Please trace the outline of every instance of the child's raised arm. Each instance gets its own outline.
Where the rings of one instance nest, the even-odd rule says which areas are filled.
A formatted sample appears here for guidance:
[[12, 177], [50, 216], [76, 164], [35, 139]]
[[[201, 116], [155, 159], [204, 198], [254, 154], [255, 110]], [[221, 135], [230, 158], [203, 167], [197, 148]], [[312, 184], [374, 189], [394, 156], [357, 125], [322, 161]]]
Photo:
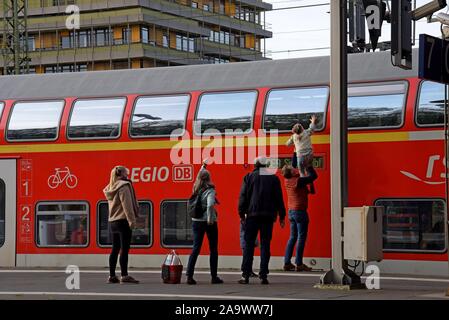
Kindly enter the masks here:
[[316, 127], [316, 121], [317, 119], [315, 115], [312, 115], [310, 121], [310, 125], [308, 129], [306, 130], [310, 135], [315, 131]]

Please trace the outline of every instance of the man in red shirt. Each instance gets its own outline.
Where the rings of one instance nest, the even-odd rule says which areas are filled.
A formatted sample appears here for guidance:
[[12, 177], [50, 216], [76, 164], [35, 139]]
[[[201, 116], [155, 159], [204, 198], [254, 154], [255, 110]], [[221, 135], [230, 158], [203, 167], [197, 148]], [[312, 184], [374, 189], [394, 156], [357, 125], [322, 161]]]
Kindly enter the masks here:
[[[285, 179], [284, 182], [288, 198], [288, 216], [290, 223], [291, 230], [290, 234], [290, 238], [287, 244], [284, 259], [284, 265], [283, 269], [286, 271], [311, 271], [312, 269], [303, 263], [303, 254], [307, 237], [309, 219], [307, 211], [308, 205], [308, 195], [310, 192], [308, 186], [310, 184], [319, 177], [313, 167], [309, 167], [307, 170], [309, 176], [301, 177], [298, 170], [289, 165], [285, 165], [282, 169], [282, 173]], [[295, 265], [291, 263], [291, 260], [296, 242], [297, 242]]]

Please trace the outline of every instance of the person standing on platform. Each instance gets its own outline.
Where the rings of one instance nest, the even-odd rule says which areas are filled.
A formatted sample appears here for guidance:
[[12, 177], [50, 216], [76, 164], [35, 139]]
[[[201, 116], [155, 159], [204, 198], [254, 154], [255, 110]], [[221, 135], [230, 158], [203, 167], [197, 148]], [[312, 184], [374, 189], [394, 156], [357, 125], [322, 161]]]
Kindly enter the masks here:
[[[268, 160], [264, 157], [260, 157], [255, 160], [255, 169], [244, 177], [240, 193], [238, 210], [241, 221], [245, 228], [244, 236], [246, 244], [254, 244], [260, 232], [261, 259], [259, 277], [261, 280], [261, 284], [269, 284], [267, 277], [269, 272], [270, 248], [274, 223], [279, 215], [281, 228], [285, 227], [285, 217], [286, 213], [282, 193], [281, 184], [279, 178], [275, 175], [267, 170]], [[251, 274], [254, 255], [254, 245], [246, 245], [244, 251], [242, 265], [243, 276], [239, 281], [240, 284], [248, 284]]]

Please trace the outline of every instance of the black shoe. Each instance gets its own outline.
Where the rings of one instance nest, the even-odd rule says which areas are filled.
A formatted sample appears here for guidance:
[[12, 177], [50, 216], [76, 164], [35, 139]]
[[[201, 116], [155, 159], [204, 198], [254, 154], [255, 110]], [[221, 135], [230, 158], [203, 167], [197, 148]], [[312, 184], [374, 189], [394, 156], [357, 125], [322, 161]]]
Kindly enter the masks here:
[[252, 272], [251, 273], [250, 277], [253, 278], [257, 278], [258, 276], [256, 273]]
[[240, 284], [248, 284], [249, 282], [249, 278], [245, 277], [243, 277], [237, 282]]
[[139, 281], [130, 276], [126, 275], [128, 276], [121, 276], [120, 281], [121, 284], [131, 283], [132, 284], [138, 284], [139, 282]]
[[116, 276], [110, 276], [107, 281], [107, 283], [113, 284], [115, 283], [119, 283], [120, 281], [118, 277]]
[[187, 280], [187, 282], [186, 283], [190, 285], [196, 285], [197, 283], [192, 277], [188, 277]]
[[270, 282], [266, 279], [268, 278], [263, 278], [262, 280], [261, 278], [261, 284], [266, 285], [270, 284], [268, 283]]
[[222, 278], [217, 277], [213, 277], [211, 280], [211, 283], [214, 284], [221, 284], [225, 282], [221, 279]]

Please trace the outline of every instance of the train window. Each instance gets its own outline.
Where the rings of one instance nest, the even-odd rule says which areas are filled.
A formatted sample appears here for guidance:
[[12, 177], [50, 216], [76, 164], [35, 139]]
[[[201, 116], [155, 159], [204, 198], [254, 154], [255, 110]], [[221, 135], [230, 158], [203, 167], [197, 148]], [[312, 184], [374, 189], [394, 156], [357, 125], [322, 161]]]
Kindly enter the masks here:
[[[152, 244], [153, 235], [152, 234], [153, 227], [152, 222], [153, 207], [151, 202], [147, 201], [139, 201], [139, 213], [136, 222], [136, 228], [132, 231], [131, 247], [150, 247]], [[112, 239], [110, 229], [110, 225], [108, 221], [109, 214], [108, 207], [108, 202], [103, 201], [98, 204], [97, 219], [97, 239], [99, 247], [105, 247], [112, 246]]]
[[193, 243], [192, 223], [190, 217], [187, 213], [187, 200], [173, 200], [171, 201], [164, 201], [161, 206], [161, 242], [164, 247], [192, 247]]
[[4, 103], [2, 102], [0, 102], [0, 119], [1, 119], [4, 106]]
[[404, 108], [406, 99], [407, 86], [407, 82], [396, 82], [392, 83], [381, 83], [366, 85], [351, 85], [348, 90], [348, 127], [353, 129], [392, 128], [400, 127], [403, 123]]
[[420, 87], [419, 96], [419, 102], [417, 110], [416, 118], [417, 124], [421, 126], [440, 125], [444, 125], [444, 102], [445, 96], [444, 92], [445, 86], [442, 84], [429, 81], [423, 81]]
[[82, 100], [77, 100], [73, 107], [68, 126], [68, 139], [111, 139], [119, 137], [122, 119], [126, 103], [126, 98], [116, 98], [114, 99], [104, 99]]
[[56, 140], [58, 136], [59, 123], [64, 105], [64, 101], [45, 101], [41, 102], [22, 102], [16, 103], [13, 107], [7, 128], [6, 135], [7, 140], [11, 141], [32, 140]]
[[252, 122], [254, 110], [257, 98], [257, 91], [249, 91], [247, 92], [210, 93], [203, 94], [200, 99], [197, 112], [195, 119], [195, 133], [204, 135], [229, 134], [239, 134], [251, 132], [252, 127]]
[[325, 122], [325, 112], [327, 105], [329, 92], [329, 88], [325, 87], [318, 87], [316, 88], [279, 89], [271, 90], [268, 95], [263, 122], [263, 129], [267, 131], [272, 130], [277, 130], [281, 132], [291, 131], [293, 125], [299, 122], [307, 129], [310, 124], [309, 118], [313, 115], [317, 115], [317, 125], [316, 130], [323, 130]]
[[385, 207], [383, 222], [383, 248], [387, 251], [423, 251], [428, 252], [435, 251], [440, 252], [444, 251], [446, 247], [445, 234], [445, 204], [443, 200], [437, 199], [388, 199], [386, 200], [379, 200], [374, 204]]
[[83, 202], [42, 202], [37, 204], [36, 209], [36, 243], [38, 247], [84, 247], [88, 246], [89, 234], [88, 230], [89, 226], [89, 207], [87, 203]]
[[4, 245], [5, 241], [5, 231], [6, 233], [5, 226], [5, 185], [4, 181], [0, 178], [0, 248]]
[[185, 120], [190, 97], [187, 95], [181, 95], [179, 96], [142, 97], [137, 99], [132, 117], [132, 121], [130, 127], [130, 135], [134, 137], [159, 136], [182, 135], [185, 127]]

